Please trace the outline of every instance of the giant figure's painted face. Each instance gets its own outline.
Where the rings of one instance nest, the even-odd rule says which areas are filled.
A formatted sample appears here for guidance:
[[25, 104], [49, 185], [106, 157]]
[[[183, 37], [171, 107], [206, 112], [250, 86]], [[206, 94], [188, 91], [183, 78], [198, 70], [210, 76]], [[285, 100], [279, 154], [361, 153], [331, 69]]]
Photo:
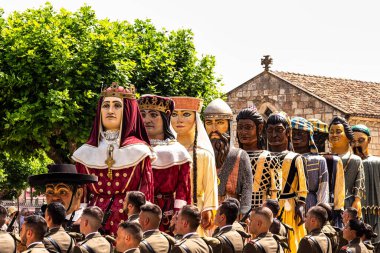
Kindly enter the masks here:
[[[206, 119], [205, 122], [205, 127], [206, 131], [210, 138], [211, 139], [218, 139], [220, 138], [220, 134], [225, 134], [226, 132], [229, 136], [228, 130], [229, 132], [229, 120], [225, 119]], [[219, 134], [216, 133], [219, 132]]]
[[310, 136], [309, 132], [293, 128], [292, 131], [292, 138], [293, 146], [296, 152], [300, 152], [297, 150], [301, 150], [305, 148], [309, 148], [309, 136]]
[[346, 135], [343, 124], [332, 124], [329, 131], [329, 141], [331, 145], [331, 148], [332, 150], [337, 149], [344, 149], [348, 147], [350, 143], [350, 141]]
[[195, 122], [196, 116], [194, 111], [182, 110], [174, 110], [171, 117], [171, 124], [174, 129], [178, 135], [181, 135], [186, 134], [190, 132], [195, 131]]
[[123, 102], [122, 99], [115, 97], [105, 97], [102, 103], [101, 108], [101, 116], [102, 124], [105, 130], [120, 130], [120, 126], [122, 121], [123, 106]]
[[161, 116], [159, 111], [155, 110], [140, 110], [143, 119], [144, 125], [147, 131], [150, 140], [151, 139], [158, 139], [161, 134], [163, 137], [164, 129], [163, 120]]
[[257, 130], [256, 125], [254, 121], [249, 119], [240, 119], [237, 123], [237, 135], [240, 143], [244, 145], [256, 145], [257, 141]]
[[359, 156], [363, 159], [367, 157], [368, 155], [368, 146], [371, 140], [371, 137], [364, 133], [355, 131], [352, 133], [354, 134], [354, 138], [351, 144], [352, 147], [355, 154]]
[[266, 130], [268, 143], [271, 148], [276, 148], [278, 147], [283, 151], [287, 149], [288, 144], [290, 136], [289, 129], [286, 129], [282, 123], [277, 123], [279, 124], [268, 124], [267, 128]]
[[66, 214], [70, 214], [74, 211], [79, 209], [82, 196], [83, 196], [83, 189], [79, 187], [78, 188], [74, 197], [71, 205], [69, 209], [69, 207], [71, 199], [73, 195], [73, 186], [64, 183], [60, 183], [54, 184], [50, 183], [52, 184], [46, 184], [45, 189], [45, 193], [47, 204], [49, 204], [52, 202], [59, 202], [64, 205], [64, 206], [66, 210]]

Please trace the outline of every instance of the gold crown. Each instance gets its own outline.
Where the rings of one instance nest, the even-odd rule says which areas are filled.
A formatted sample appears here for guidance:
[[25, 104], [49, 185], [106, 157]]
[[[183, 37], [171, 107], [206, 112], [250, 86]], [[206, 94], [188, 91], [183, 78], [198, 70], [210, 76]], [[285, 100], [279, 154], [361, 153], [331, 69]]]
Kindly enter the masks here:
[[191, 97], [171, 97], [175, 104], [175, 110], [184, 110], [195, 111], [199, 113], [200, 113], [202, 108], [203, 102], [203, 100], [199, 98]]
[[138, 101], [140, 110], [155, 110], [160, 111], [165, 113], [170, 112], [173, 110], [173, 102], [171, 99], [159, 96], [151, 95], [143, 95]]
[[127, 87], [119, 86], [117, 82], [113, 82], [110, 87], [105, 88], [101, 93], [101, 96], [104, 97], [118, 97], [122, 99], [124, 98], [133, 99], [135, 98], [135, 87], [134, 85], [130, 85]]

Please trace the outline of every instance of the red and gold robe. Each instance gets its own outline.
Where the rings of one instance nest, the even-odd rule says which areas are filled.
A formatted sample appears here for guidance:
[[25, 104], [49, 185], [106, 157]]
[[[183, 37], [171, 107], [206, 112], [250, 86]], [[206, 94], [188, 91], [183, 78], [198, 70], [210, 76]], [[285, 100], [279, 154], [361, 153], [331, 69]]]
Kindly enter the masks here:
[[151, 164], [151, 159], [155, 157], [151, 147], [144, 143], [131, 144], [120, 148], [115, 148], [113, 155], [115, 162], [111, 167], [112, 179], [108, 176], [108, 167], [105, 162], [107, 158], [107, 144], [102, 140], [97, 148], [87, 144], [82, 145], [72, 156], [73, 160], [76, 161], [76, 166], [78, 173], [92, 174], [98, 177], [98, 182], [87, 185], [87, 190], [89, 194], [88, 206], [96, 205], [105, 212], [113, 196], [114, 196], [114, 201], [111, 208], [111, 214], [104, 228], [106, 232], [112, 235], [116, 235], [119, 223], [127, 219], [127, 215], [123, 212], [123, 202], [128, 191], [140, 191], [144, 193], [147, 201], [153, 201], [153, 174]]
[[162, 221], [159, 229], [167, 233], [171, 217], [171, 216], [183, 206], [191, 203], [191, 195], [190, 172], [191, 157], [185, 148], [175, 140], [169, 140], [161, 141], [151, 140], [152, 146], [158, 158], [152, 163], [152, 165], [154, 180], [154, 203], [156, 204], [162, 209], [163, 215]]

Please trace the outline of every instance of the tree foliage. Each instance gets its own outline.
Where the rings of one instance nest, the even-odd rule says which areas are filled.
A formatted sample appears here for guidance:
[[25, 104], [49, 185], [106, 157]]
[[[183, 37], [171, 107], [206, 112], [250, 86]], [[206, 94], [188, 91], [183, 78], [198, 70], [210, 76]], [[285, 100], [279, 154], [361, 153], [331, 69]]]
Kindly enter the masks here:
[[[130, 83], [135, 85], [139, 94], [150, 93], [165, 95], [184, 95], [202, 97], [206, 104], [211, 100], [221, 95], [219, 88], [221, 84], [214, 72], [215, 58], [208, 55], [198, 58], [193, 42], [192, 30], [184, 29], [173, 31], [159, 30], [148, 20], [135, 20], [133, 24], [126, 21], [115, 21], [97, 19], [94, 11], [88, 6], [84, 6], [75, 12], [70, 12], [64, 9], [55, 11], [52, 5], [48, 3], [37, 9], [29, 9], [23, 12], [15, 12], [6, 17], [0, 12], [0, 87], [1, 91], [0, 104], [0, 149], [7, 153], [14, 161], [26, 165], [29, 158], [38, 157], [43, 152], [56, 163], [67, 163], [72, 152], [87, 139], [95, 112], [96, 102], [102, 85], [109, 85], [113, 80], [123, 84]], [[0, 182], [5, 179], [0, 170]], [[3, 153], [3, 161], [9, 162], [9, 156], [6, 160]]]
[[18, 158], [18, 159], [13, 158], [12, 156], [5, 152], [0, 153], [0, 185], [1, 183], [0, 192], [0, 199], [11, 199], [16, 197], [20, 195], [22, 189], [24, 189], [28, 186], [27, 179], [29, 175], [37, 174], [46, 173], [47, 169], [47, 164], [53, 162], [41, 151], [36, 154], [35, 157], [27, 159]]

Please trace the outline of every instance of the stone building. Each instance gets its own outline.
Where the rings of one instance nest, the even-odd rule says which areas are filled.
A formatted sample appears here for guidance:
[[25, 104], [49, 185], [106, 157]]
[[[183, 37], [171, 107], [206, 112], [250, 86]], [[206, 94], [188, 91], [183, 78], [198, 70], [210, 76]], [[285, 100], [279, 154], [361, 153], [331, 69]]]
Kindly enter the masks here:
[[[227, 93], [227, 102], [233, 110], [235, 118], [238, 112], [242, 109], [250, 106], [255, 105], [261, 114], [266, 118], [274, 111], [279, 110], [285, 111], [290, 117], [295, 116], [300, 116], [306, 118], [317, 118], [324, 122], [329, 123], [333, 116], [337, 115], [345, 117], [351, 125], [358, 124], [365, 124], [370, 128], [372, 136], [372, 141], [369, 148], [372, 154], [380, 156], [380, 138], [379, 134], [380, 126], [380, 83], [367, 82], [344, 79], [284, 72], [274, 71], [269, 70], [268, 64], [265, 64], [265, 70], [261, 73], [232, 90]], [[233, 129], [235, 135], [236, 133], [236, 121]]]

